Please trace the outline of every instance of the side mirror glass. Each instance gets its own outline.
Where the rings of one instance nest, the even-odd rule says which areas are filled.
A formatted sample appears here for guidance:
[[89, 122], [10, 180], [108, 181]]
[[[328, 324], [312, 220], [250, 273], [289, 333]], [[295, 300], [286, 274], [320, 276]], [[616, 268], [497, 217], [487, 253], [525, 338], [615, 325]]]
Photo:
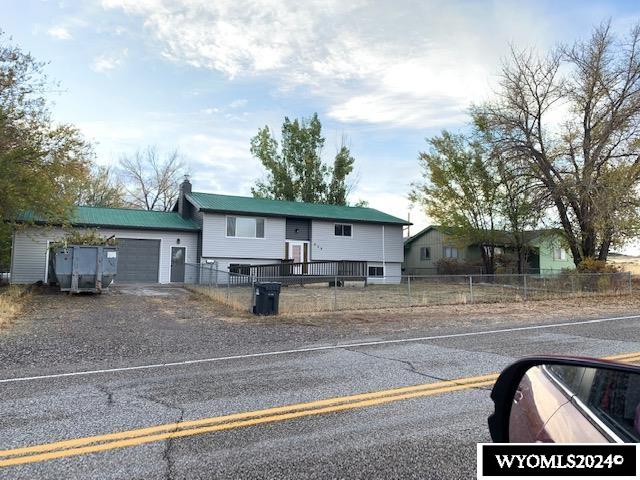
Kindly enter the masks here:
[[538, 442], [586, 442], [622, 442], [635, 443], [640, 442], [640, 370], [632, 371], [633, 367], [610, 365], [600, 362], [548, 362], [532, 366], [525, 371], [512, 394], [508, 423], [508, 441], [513, 442], [529, 443]]

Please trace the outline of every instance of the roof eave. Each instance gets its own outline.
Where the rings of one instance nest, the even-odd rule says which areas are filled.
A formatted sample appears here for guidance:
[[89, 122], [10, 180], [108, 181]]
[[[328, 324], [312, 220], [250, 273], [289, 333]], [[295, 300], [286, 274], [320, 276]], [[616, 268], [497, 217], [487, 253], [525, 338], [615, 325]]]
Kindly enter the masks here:
[[204, 211], [202, 206], [191, 194], [185, 193], [184, 196], [194, 207], [198, 209], [198, 211]]
[[162, 231], [194, 232], [195, 233], [201, 230], [199, 227], [171, 227], [141, 226], [119, 225], [103, 224], [81, 223], [72, 223], [71, 225], [74, 227], [89, 228], [114, 228], [118, 229], [139, 230]]
[[[80, 222], [69, 222], [68, 225], [78, 228], [110, 228], [136, 230], [172, 231], [193, 232], [197, 232], [201, 230], [198, 226], [190, 227], [166, 227], [146, 226], [107, 224]], [[27, 225], [58, 227], [62, 227], [65, 223], [56, 222], [54, 223], [37, 220], [31, 221], [17, 220], [12, 223]]]
[[431, 225], [426, 227], [414, 235], [409, 237], [404, 240], [404, 245], [407, 246], [411, 244], [412, 242], [428, 232], [429, 231], [433, 229], [437, 229], [438, 227], [434, 225]]
[[398, 219], [398, 221], [372, 220], [361, 219], [343, 218], [325, 217], [314, 215], [295, 213], [296, 214], [278, 213], [268, 213], [243, 210], [221, 209], [203, 208], [199, 208], [199, 211], [206, 213], [230, 214], [249, 215], [253, 215], [267, 217], [280, 217], [301, 218], [305, 218], [330, 221], [355, 222], [364, 223], [389, 224], [398, 225], [411, 225], [411, 223]]

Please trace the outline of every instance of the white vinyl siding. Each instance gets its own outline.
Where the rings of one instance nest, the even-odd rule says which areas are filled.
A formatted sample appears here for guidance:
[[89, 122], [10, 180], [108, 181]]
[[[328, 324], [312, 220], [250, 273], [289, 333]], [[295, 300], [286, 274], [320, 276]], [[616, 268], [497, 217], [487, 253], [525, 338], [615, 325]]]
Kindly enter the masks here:
[[264, 238], [244, 238], [227, 236], [227, 214], [204, 213], [202, 229], [202, 250], [201, 257], [206, 258], [267, 259], [285, 259], [285, 236], [286, 224], [284, 218], [274, 217], [264, 217]]
[[367, 282], [371, 284], [379, 284], [383, 283], [388, 284], [399, 284], [401, 281], [402, 270], [401, 272], [401, 263], [397, 262], [391, 262], [383, 264], [380, 262], [367, 262], [367, 274], [370, 268], [383, 268], [383, 277], [373, 276], [368, 276]]
[[[12, 254], [12, 271], [11, 282], [18, 284], [33, 283], [39, 281], [44, 281], [45, 277], [47, 242], [57, 240], [64, 237], [64, 232], [59, 228], [45, 228], [31, 227], [16, 232], [14, 238], [14, 248]], [[197, 263], [197, 232], [161, 231], [125, 229], [97, 229], [100, 235], [107, 237], [113, 235], [117, 238], [146, 239], [152, 239], [161, 240], [161, 245], [159, 265], [159, 283], [170, 283], [171, 246], [187, 246], [187, 263]], [[181, 243], [176, 243], [179, 238]]]
[[212, 268], [216, 269], [220, 271], [227, 272], [231, 264], [265, 265], [272, 264], [281, 263], [281, 259], [271, 259], [249, 258], [203, 258], [201, 262], [210, 264]]
[[[352, 237], [335, 236], [335, 222], [312, 220], [311, 255], [312, 260], [354, 260], [378, 262], [403, 262], [403, 249], [402, 226], [398, 225], [384, 225], [368, 223], [352, 223]], [[384, 243], [383, 240], [383, 229], [384, 231]], [[384, 256], [383, 253], [383, 242], [384, 244]]]

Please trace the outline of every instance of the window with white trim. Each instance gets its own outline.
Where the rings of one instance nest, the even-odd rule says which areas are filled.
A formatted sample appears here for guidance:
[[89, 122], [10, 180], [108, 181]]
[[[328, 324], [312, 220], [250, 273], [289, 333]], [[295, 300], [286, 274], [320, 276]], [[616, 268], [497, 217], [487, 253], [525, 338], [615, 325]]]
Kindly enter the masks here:
[[335, 224], [335, 228], [334, 232], [335, 236], [351, 237], [352, 235], [352, 225], [348, 224]]
[[384, 267], [378, 266], [369, 266], [368, 269], [368, 277], [383, 277], [384, 275]]
[[227, 237], [246, 238], [264, 238], [264, 224], [265, 220], [263, 218], [245, 217], [239, 217], [229, 216], [227, 217], [226, 233]]
[[553, 259], [556, 260], [566, 260], [567, 256], [566, 250], [560, 247], [557, 247], [553, 249]]

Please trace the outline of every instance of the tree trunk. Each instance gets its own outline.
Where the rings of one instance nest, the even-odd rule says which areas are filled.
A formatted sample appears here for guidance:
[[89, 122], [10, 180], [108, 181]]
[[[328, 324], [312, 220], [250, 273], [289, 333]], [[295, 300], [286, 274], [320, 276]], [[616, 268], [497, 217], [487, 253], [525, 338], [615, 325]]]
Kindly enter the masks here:
[[520, 274], [526, 273], [524, 271], [525, 260], [524, 257], [524, 250], [523, 245], [519, 244], [516, 245], [517, 261], [517, 273]]
[[596, 234], [594, 230], [591, 226], [587, 225], [581, 225], [582, 243], [582, 257], [585, 258], [589, 257], [594, 258], [596, 257]]
[[605, 261], [606, 263], [608, 256], [611, 245], [612, 236], [612, 232], [607, 231], [603, 239], [599, 249], [598, 256], [598, 260]]
[[[494, 246], [488, 246], [480, 245], [481, 251], [481, 256], [485, 269], [485, 273], [492, 276], [495, 272], [494, 259]], [[491, 250], [488, 254], [487, 249]]]
[[578, 241], [575, 236], [569, 218], [566, 207], [563, 203], [561, 198], [555, 196], [554, 200], [559, 216], [561, 224], [563, 228], [573, 259], [575, 265], [578, 266], [581, 262], [583, 258]]

